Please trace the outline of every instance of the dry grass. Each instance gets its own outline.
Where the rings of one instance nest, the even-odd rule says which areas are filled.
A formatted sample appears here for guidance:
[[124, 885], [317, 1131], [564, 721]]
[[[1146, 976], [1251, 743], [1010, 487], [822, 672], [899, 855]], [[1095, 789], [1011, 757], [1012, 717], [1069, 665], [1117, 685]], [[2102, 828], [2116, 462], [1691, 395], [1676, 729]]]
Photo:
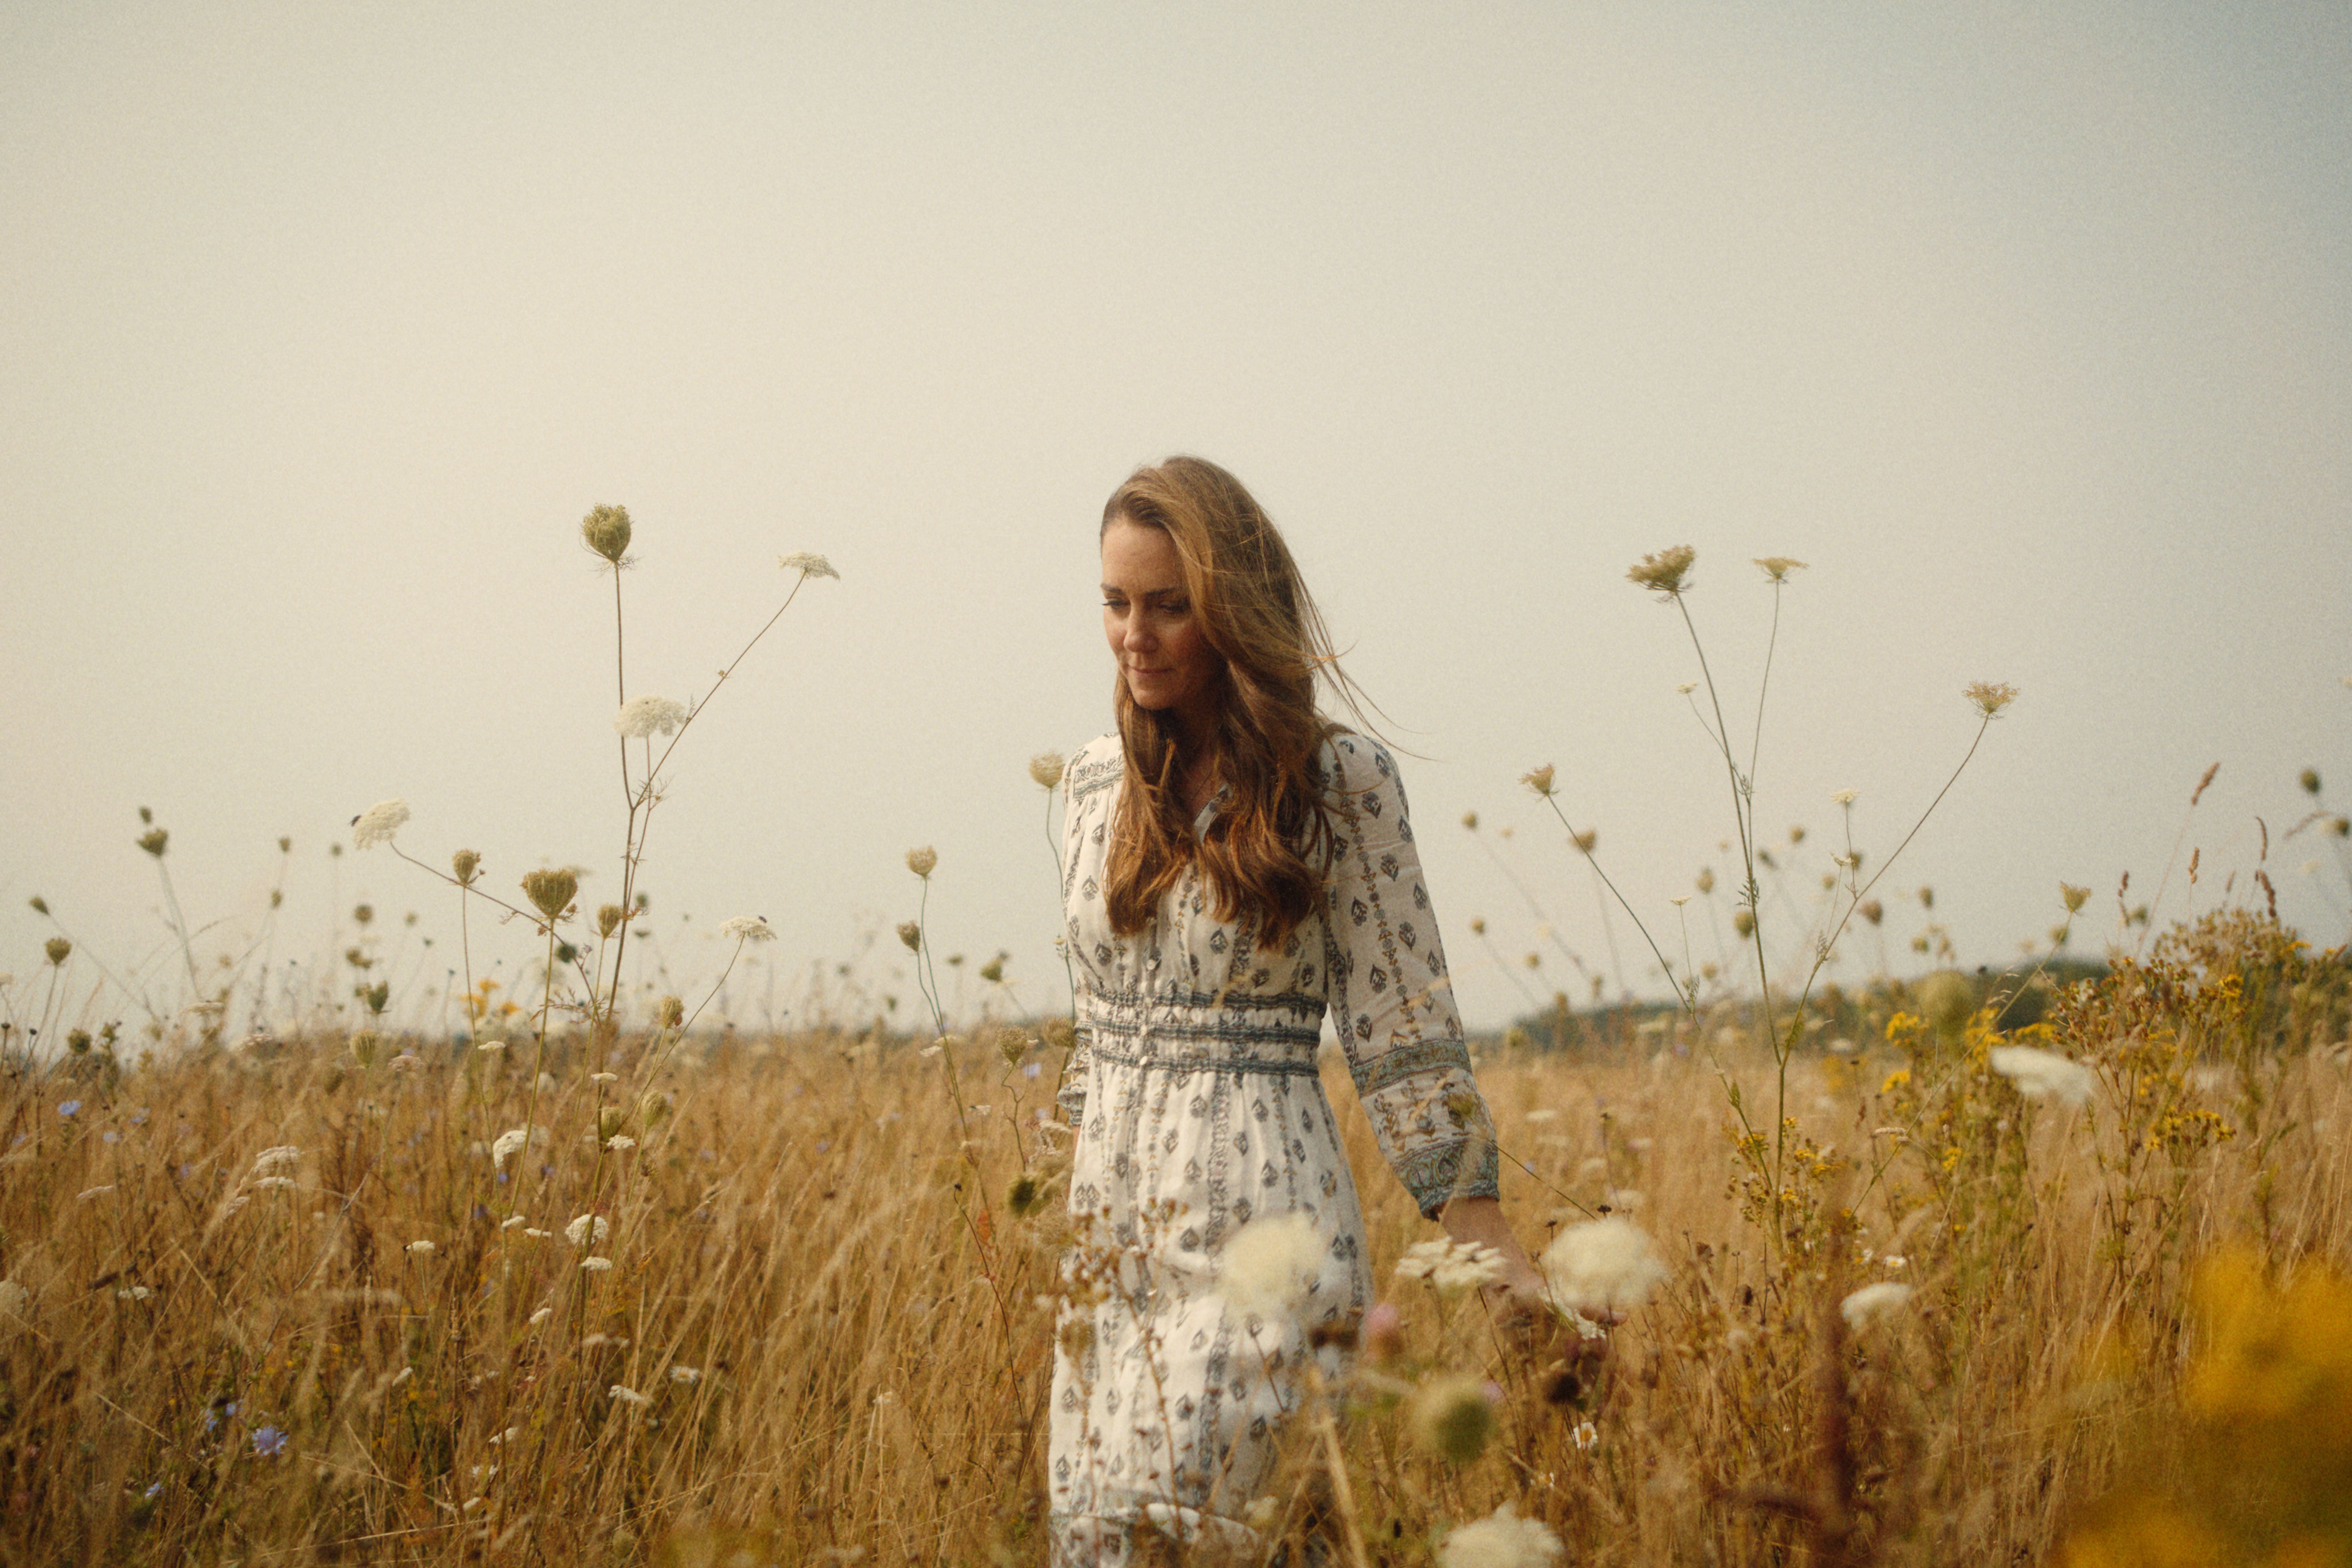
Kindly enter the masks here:
[[[962, 1047], [961, 1081], [992, 1110], [962, 1159], [939, 1063], [903, 1042], [814, 1035], [686, 1052], [657, 1071], [672, 1108], [599, 1160], [581, 1047], [551, 1053], [552, 1142], [502, 1182], [486, 1145], [521, 1119], [531, 1065], [525, 1048], [358, 1068], [337, 1040], [291, 1044], [269, 1059], [216, 1051], [111, 1074], [88, 1061], [10, 1083], [0, 1271], [27, 1293], [0, 1329], [7, 1559], [16, 1562], [699, 1562], [747, 1545], [754, 1562], [1043, 1563], [1043, 1451], [1060, 1221], [1055, 1131], [1034, 1123], [1054, 1079], [1003, 1065], [995, 1041]], [[1356, 1391], [1344, 1442], [1356, 1524], [1372, 1562], [1427, 1563], [1445, 1528], [1509, 1502], [1558, 1526], [1580, 1563], [2032, 1562], [2159, 1420], [2187, 1345], [2180, 1331], [2187, 1262], [2221, 1238], [2248, 1236], [2275, 1261], [2343, 1253], [2352, 1197], [2344, 1137], [2352, 1111], [2342, 1053], [2296, 1051], [2269, 1062], [2259, 1129], [2165, 1159], [2170, 1219], [2116, 1235], [2118, 1130], [2005, 1099], [1948, 1044], [1985, 1151], [1952, 1163], [1874, 1130], [1935, 1114], [1881, 1083], [1928, 1046], [1871, 1045], [1861, 1063], [1806, 1055], [1790, 1078], [1798, 1163], [1779, 1244], [1758, 1221], [1720, 1081], [1690, 1027], [1606, 1061], [1500, 1047], [1480, 1068], [1507, 1152], [1506, 1207], [1530, 1243], [1612, 1197], [1636, 1211], [1676, 1267], [1671, 1284], [1618, 1334], [1606, 1369], [1571, 1391], [1500, 1343], [1472, 1304], [1396, 1281], [1412, 1351]], [[1499, 1433], [1475, 1462], [1455, 1468], [1413, 1447], [1396, 1389], [1429, 1371], [1482, 1367], [1508, 1389]], [[1432, 1233], [1384, 1173], [1341, 1074], [1335, 1076], [1381, 1281], [1403, 1247]], [[1287, 1531], [1330, 1523], [1320, 1452], [1302, 1452], [1276, 1497]], [[1909, 1307], [1844, 1341], [1833, 1303], [1877, 1278], [1916, 1285]], [[596, 1195], [612, 1269], [585, 1274], [562, 1230]], [[1772, 1058], [1724, 1047], [1750, 1110], [1771, 1103]], [[1053, 1200], [1024, 1220], [1005, 1201], [1024, 1162]], [[298, 1147], [291, 1187], [257, 1185], [258, 1153]], [[2226, 1119], [2237, 1090], [2219, 1080], [2198, 1092]]]

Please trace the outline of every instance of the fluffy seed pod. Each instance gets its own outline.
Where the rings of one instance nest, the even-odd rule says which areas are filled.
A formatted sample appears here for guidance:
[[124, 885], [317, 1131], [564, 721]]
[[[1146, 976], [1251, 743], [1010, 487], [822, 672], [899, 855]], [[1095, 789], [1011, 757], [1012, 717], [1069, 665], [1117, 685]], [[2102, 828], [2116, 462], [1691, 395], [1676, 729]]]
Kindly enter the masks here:
[[87, 1030], [77, 1028], [70, 1031], [68, 1037], [68, 1048], [70, 1053], [77, 1056], [88, 1055], [91, 1048], [92, 1037]]
[[541, 869], [527, 873], [521, 879], [522, 889], [530, 901], [551, 923], [558, 920], [572, 902], [577, 892], [577, 877], [570, 869]]
[[625, 507], [598, 505], [583, 520], [581, 530], [583, 542], [592, 552], [617, 566], [621, 565], [632, 535], [631, 521]]
[[637, 1108], [637, 1114], [641, 1126], [651, 1127], [667, 1116], [671, 1108], [668, 1100], [657, 1091], [649, 1091], [640, 1099]]
[[1462, 1373], [1431, 1379], [1415, 1398], [1412, 1414], [1413, 1434], [1424, 1447], [1453, 1464], [1465, 1465], [1476, 1460], [1496, 1428], [1495, 1411], [1480, 1379]]
[[655, 1010], [655, 1024], [657, 1028], [669, 1028], [677, 1026], [685, 1016], [682, 1000], [675, 995], [665, 995], [656, 1003]]
[[597, 924], [600, 936], [609, 939], [624, 921], [625, 915], [624, 910], [618, 904], [607, 903], [600, 907], [597, 915]]

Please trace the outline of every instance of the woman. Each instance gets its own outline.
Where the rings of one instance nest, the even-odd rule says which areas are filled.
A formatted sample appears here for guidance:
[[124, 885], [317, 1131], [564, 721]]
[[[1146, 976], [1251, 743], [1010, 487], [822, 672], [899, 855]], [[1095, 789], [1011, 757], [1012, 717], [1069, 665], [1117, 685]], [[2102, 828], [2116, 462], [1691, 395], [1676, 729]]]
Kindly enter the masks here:
[[[1100, 531], [1105, 627], [1115, 660], [1118, 731], [1086, 746], [1069, 764], [1064, 894], [1066, 938], [1080, 984], [1077, 1043], [1061, 1100], [1076, 1131], [1069, 1202], [1077, 1226], [1052, 1394], [1049, 1483], [1059, 1561], [1124, 1563], [1138, 1527], [1233, 1538], [1268, 1468], [1279, 1421], [1307, 1396], [1298, 1373], [1312, 1356], [1335, 1378], [1345, 1331], [1375, 1300], [1359, 1202], [1315, 1059], [1327, 1005], [1379, 1145], [1426, 1217], [1497, 1253], [1497, 1303], [1515, 1310], [1542, 1300], [1538, 1277], [1500, 1216], [1492, 1126], [1472, 1076], [1393, 763], [1383, 748], [1326, 720], [1315, 706], [1318, 670], [1345, 694], [1321, 622], [1280, 536], [1241, 484], [1215, 464], [1182, 456], [1135, 472], [1108, 500]], [[1269, 1260], [1289, 1289], [1260, 1290]]]

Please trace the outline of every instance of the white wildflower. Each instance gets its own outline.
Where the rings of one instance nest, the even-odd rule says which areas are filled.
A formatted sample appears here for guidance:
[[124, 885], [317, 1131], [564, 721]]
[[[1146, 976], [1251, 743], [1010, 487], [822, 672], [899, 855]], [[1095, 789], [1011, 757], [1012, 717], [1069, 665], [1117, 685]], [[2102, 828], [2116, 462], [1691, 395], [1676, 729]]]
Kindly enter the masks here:
[[1845, 1297], [1841, 1303], [1841, 1311], [1850, 1327], [1858, 1330], [1875, 1319], [1906, 1304], [1913, 1293], [1912, 1286], [1890, 1281], [1881, 1281], [1858, 1289]]
[[551, 1237], [552, 1233], [547, 1230], [526, 1226], [522, 1233], [526, 1238], [534, 1239], [547, 1239]]
[[605, 1141], [604, 1147], [614, 1152], [625, 1152], [637, 1147], [635, 1139], [625, 1134], [617, 1134]]
[[649, 1397], [624, 1385], [614, 1384], [608, 1389], [608, 1396], [614, 1402], [635, 1406], [643, 1406], [651, 1404]]
[[1291, 1310], [1318, 1286], [1326, 1246], [1307, 1216], [1296, 1211], [1246, 1224], [1227, 1244], [1219, 1287], [1229, 1301], [1241, 1311], [1279, 1316]]
[[610, 1227], [608, 1222], [601, 1216], [583, 1215], [578, 1216], [566, 1226], [564, 1235], [574, 1246], [600, 1244], [607, 1238]]
[[125, 1289], [118, 1289], [117, 1294], [118, 1299], [135, 1302], [150, 1299], [153, 1293], [151, 1288], [143, 1286], [134, 1286]]
[[1589, 1451], [1597, 1446], [1599, 1438], [1597, 1429], [1591, 1422], [1588, 1421], [1578, 1424], [1571, 1435], [1576, 1447], [1580, 1452]]
[[543, 1306], [533, 1312], [528, 1320], [528, 1326], [534, 1327], [541, 1325], [553, 1316], [554, 1308]]
[[1500, 1251], [1484, 1244], [1434, 1240], [1419, 1243], [1409, 1248], [1393, 1271], [1398, 1278], [1428, 1279], [1441, 1290], [1460, 1289], [1502, 1282], [1506, 1269]]
[[1900, 1272], [1907, 1264], [1907, 1259], [1905, 1256], [1889, 1254], [1881, 1260], [1889, 1270]]
[[493, 1163], [502, 1166], [507, 1160], [525, 1148], [528, 1141], [528, 1135], [524, 1128], [512, 1128], [499, 1134], [492, 1145]]
[[381, 844], [392, 842], [396, 832], [411, 816], [410, 809], [404, 799], [394, 798], [376, 803], [352, 820], [354, 848], [363, 849]]
[[698, 1384], [702, 1376], [701, 1371], [694, 1367], [683, 1365], [673, 1365], [669, 1371], [669, 1377], [674, 1382], [689, 1385]]
[[589, 1081], [599, 1084], [607, 1084], [618, 1081], [618, 1074], [609, 1071], [600, 1071], [589, 1074]]
[[590, 1257], [583, 1259], [579, 1267], [584, 1271], [593, 1272], [601, 1272], [610, 1270], [613, 1267], [612, 1259], [602, 1257]]
[[1629, 1221], [1612, 1216], [1566, 1226], [1544, 1252], [1541, 1267], [1554, 1296], [1561, 1305], [1580, 1312], [1630, 1312], [1643, 1304], [1655, 1286], [1670, 1274], [1646, 1233]]
[[524, 1226], [527, 1223], [527, 1216], [516, 1214], [501, 1223], [501, 1229], [513, 1229]]
[[1696, 681], [1687, 681], [1678, 684], [1676, 688], [1677, 693], [1687, 696], [1696, 690], [1697, 685]]
[[615, 731], [625, 739], [647, 739], [656, 733], [668, 734], [679, 729], [690, 716], [685, 705], [673, 700], [654, 696], [644, 696], [628, 700], [619, 710], [614, 722]]
[[256, 1157], [253, 1168], [256, 1174], [268, 1174], [279, 1166], [296, 1164], [303, 1152], [297, 1146], [276, 1146], [261, 1151]]
[[1994, 1071], [2012, 1080], [2022, 1096], [2030, 1100], [2053, 1099], [2070, 1106], [2086, 1103], [2096, 1089], [2096, 1079], [2089, 1068], [2061, 1055], [2031, 1047], [2007, 1046], [1991, 1047], [1988, 1059]]
[[436, 1252], [436, 1244], [430, 1240], [419, 1239], [406, 1244], [404, 1250], [412, 1256], [421, 1258], [429, 1258]]
[[1858, 790], [1848, 788], [1833, 792], [1832, 798], [1834, 803], [1843, 806], [1851, 805], [1858, 796]]
[[753, 942], [762, 942], [776, 940], [778, 933], [762, 916], [737, 916], [726, 921], [720, 927], [720, 936]]
[[1438, 1546], [1437, 1559], [1441, 1568], [1548, 1568], [1564, 1558], [1565, 1549], [1553, 1531], [1541, 1521], [1518, 1518], [1512, 1505], [1507, 1502], [1489, 1517], [1453, 1529]]
[[803, 577], [822, 577], [839, 580], [839, 574], [824, 555], [806, 552], [799, 552], [779, 556], [780, 569], [799, 571]]

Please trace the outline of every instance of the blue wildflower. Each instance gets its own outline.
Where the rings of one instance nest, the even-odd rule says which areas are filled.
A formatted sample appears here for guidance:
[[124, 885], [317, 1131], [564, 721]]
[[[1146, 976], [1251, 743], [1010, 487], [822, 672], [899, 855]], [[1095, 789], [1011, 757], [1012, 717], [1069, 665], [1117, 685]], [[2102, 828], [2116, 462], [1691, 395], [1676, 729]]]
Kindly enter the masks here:
[[268, 1458], [278, 1458], [282, 1453], [288, 1441], [288, 1434], [273, 1425], [266, 1425], [252, 1434], [253, 1448], [257, 1456]]
[[61, 1117], [69, 1119], [76, 1115], [82, 1107], [82, 1101], [79, 1100], [71, 1100], [61, 1103], [58, 1108], [58, 1113]]

